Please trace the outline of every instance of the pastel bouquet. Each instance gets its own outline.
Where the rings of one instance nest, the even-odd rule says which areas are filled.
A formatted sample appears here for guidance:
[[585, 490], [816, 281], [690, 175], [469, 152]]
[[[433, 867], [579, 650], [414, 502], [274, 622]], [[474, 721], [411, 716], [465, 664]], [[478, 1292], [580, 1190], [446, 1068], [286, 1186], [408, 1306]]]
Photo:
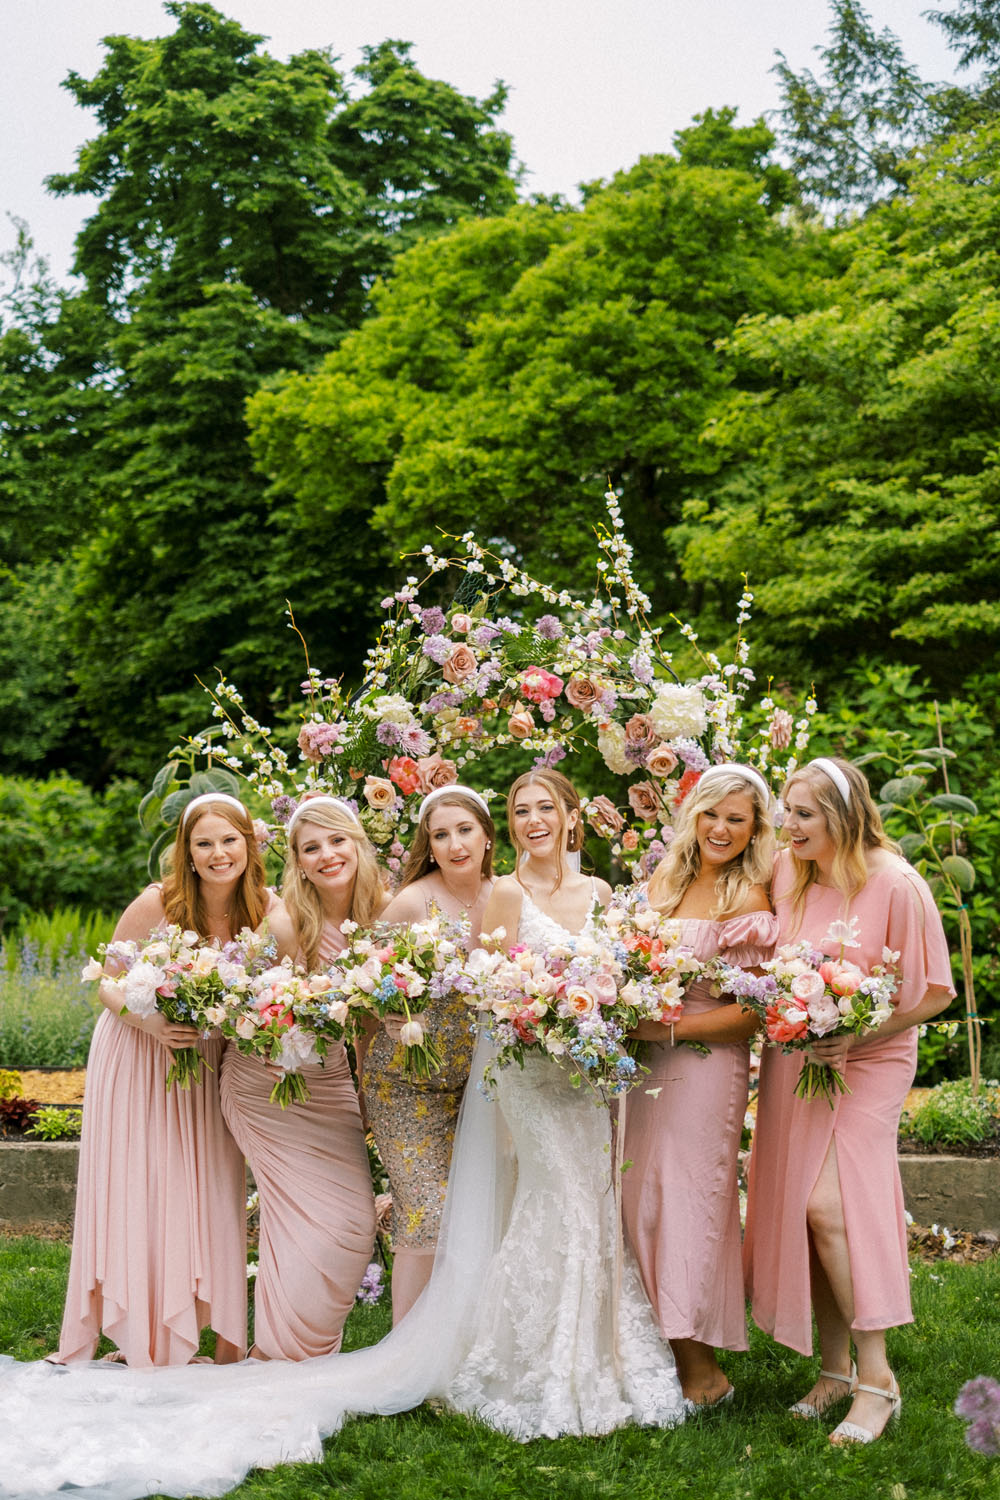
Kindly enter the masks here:
[[[115, 940], [99, 947], [100, 959], [88, 959], [82, 978], [111, 984], [121, 993], [122, 1011], [144, 1017], [160, 1012], [169, 1022], [194, 1027], [206, 1034], [223, 1024], [232, 1001], [232, 991], [238, 991], [273, 960], [274, 939], [245, 929], [226, 945], [215, 939], [205, 942], [196, 933], [171, 923], [155, 929], [146, 940]], [[166, 1080], [168, 1090], [174, 1083], [185, 1090], [200, 1083], [202, 1065], [209, 1066], [195, 1046], [174, 1049]]]
[[619, 1007], [635, 1010], [635, 1025], [644, 1020], [667, 1024], [677, 1021], [682, 1014], [685, 989], [706, 967], [681, 940], [682, 923], [659, 912], [651, 906], [643, 887], [630, 887], [622, 897], [617, 896], [603, 917], [604, 926], [615, 945], [616, 956], [627, 976], [619, 995]]
[[404, 1017], [398, 1038], [404, 1049], [404, 1068], [411, 1078], [425, 1080], [442, 1068], [442, 1058], [421, 1017], [431, 1003], [457, 991], [466, 993], [473, 985], [467, 969], [470, 929], [467, 921], [457, 921], [433, 912], [427, 919], [412, 924], [378, 925], [368, 932], [348, 922], [341, 927], [349, 942], [332, 967], [340, 995], [352, 1007], [381, 1019], [390, 1015]]
[[[821, 942], [841, 949], [835, 959], [806, 942], [783, 946], [758, 975], [717, 960], [713, 975], [717, 992], [731, 994], [762, 1017], [767, 1044], [789, 1052], [806, 1050], [820, 1039], [848, 1034], [859, 1035], [875, 1031], [892, 1013], [892, 998], [900, 981], [897, 953], [883, 948], [882, 960], [867, 972], [844, 957], [845, 949], [860, 946], [859, 918], [853, 916], [849, 921], [835, 920]], [[794, 1092], [801, 1099], [825, 1098], [833, 1109], [837, 1095], [851, 1092], [842, 1074], [832, 1065], [807, 1059], [803, 1064]]]
[[310, 1096], [301, 1068], [321, 1063], [331, 1043], [344, 1039], [351, 1007], [338, 991], [336, 973], [307, 974], [286, 958], [232, 988], [219, 1023], [223, 1034], [230, 1038], [239, 1051], [279, 1070], [269, 1100], [284, 1109], [294, 1102], [306, 1102]]
[[[614, 1094], [624, 1093], [636, 1079], [638, 1068], [627, 1047], [627, 1031], [634, 1022], [634, 1007], [621, 1004], [619, 996], [627, 975], [606, 935], [595, 932], [533, 950], [521, 944], [508, 951], [477, 950], [469, 959], [474, 988], [469, 997], [477, 1018], [477, 1028], [485, 1028], [497, 1050], [484, 1072], [484, 1086], [495, 1082], [495, 1072], [516, 1063], [522, 1067], [529, 1056], [548, 1057], [568, 1067], [571, 1085], [578, 1087], [583, 1083]], [[487, 940], [490, 945], [502, 938], [500, 930]]]

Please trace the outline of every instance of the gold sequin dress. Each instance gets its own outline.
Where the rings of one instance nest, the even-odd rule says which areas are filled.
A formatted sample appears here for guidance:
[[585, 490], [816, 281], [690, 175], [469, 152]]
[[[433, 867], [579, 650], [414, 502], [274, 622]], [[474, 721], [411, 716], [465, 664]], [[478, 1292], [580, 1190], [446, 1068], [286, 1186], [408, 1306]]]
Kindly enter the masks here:
[[403, 1071], [404, 1047], [396, 1044], [381, 1027], [367, 1053], [364, 1074], [365, 1098], [369, 1124], [389, 1179], [393, 1203], [392, 1236], [394, 1249], [432, 1250], [437, 1241], [461, 1099], [469, 1076], [474, 1043], [470, 1029], [471, 1012], [462, 995], [453, 994], [432, 1002], [420, 1017], [428, 1036], [433, 1038], [442, 1059], [442, 1069], [426, 1080], [411, 1080]]

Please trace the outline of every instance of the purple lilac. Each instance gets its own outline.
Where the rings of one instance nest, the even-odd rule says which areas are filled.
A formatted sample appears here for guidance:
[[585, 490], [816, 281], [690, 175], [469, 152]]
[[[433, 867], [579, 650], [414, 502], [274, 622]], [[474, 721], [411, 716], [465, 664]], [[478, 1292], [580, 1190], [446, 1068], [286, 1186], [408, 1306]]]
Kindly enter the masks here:
[[452, 643], [445, 637], [439, 634], [430, 636], [423, 643], [422, 652], [438, 665], [443, 665], [450, 655], [452, 648]]
[[546, 614], [539, 618], [536, 627], [537, 633], [542, 639], [552, 641], [559, 639], [563, 634], [563, 627], [558, 618], [552, 615]]

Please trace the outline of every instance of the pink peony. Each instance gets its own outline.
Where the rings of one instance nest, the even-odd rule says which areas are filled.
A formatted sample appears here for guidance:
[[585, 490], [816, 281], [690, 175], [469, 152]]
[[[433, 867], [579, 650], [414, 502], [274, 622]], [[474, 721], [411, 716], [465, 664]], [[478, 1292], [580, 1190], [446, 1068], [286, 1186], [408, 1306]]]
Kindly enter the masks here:
[[420, 772], [416, 761], [410, 757], [400, 756], [392, 759], [387, 767], [390, 780], [398, 786], [403, 796], [409, 796], [420, 790], [421, 784]]
[[792, 981], [791, 992], [795, 999], [804, 1005], [809, 1006], [819, 1001], [826, 991], [825, 976], [810, 969], [796, 976]]

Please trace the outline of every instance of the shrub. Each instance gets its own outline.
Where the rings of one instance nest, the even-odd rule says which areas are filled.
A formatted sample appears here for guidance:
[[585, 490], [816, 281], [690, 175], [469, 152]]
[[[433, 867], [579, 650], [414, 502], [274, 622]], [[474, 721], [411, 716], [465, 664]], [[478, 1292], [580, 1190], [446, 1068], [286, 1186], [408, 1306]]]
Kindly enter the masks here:
[[74, 905], [88, 909], [121, 910], [145, 883], [145, 840], [136, 817], [140, 791], [133, 782], [113, 782], [102, 794], [65, 775], [42, 781], [0, 776], [0, 907], [6, 907], [6, 929], [19, 925], [33, 911], [51, 913], [59, 906]]
[[50, 1141], [67, 1140], [75, 1140], [80, 1138], [82, 1127], [82, 1110], [78, 1108], [64, 1109], [54, 1106], [47, 1106], [34, 1110], [26, 1134]]
[[903, 1123], [903, 1133], [928, 1144], [962, 1145], [979, 1143], [989, 1138], [995, 1127], [995, 1116], [1000, 1104], [1000, 1086], [994, 1081], [984, 1084], [978, 1096], [973, 1098], [970, 1079], [966, 1078], [943, 1083], [934, 1088], [924, 1101]]

